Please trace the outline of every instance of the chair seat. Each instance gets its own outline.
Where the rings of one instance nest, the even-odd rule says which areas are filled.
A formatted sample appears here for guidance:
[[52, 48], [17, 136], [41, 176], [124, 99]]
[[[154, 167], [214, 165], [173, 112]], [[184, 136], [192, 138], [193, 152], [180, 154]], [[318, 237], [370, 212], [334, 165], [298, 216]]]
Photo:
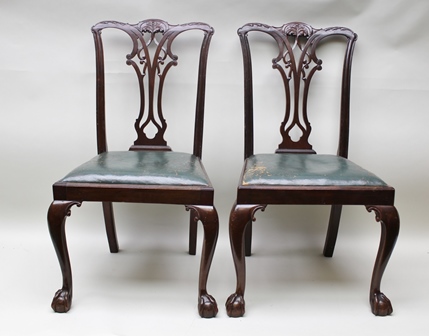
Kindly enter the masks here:
[[334, 155], [304, 154], [286, 154], [264, 154], [252, 155], [246, 160], [243, 174], [242, 185], [257, 185], [296, 186], [388, 186], [385, 182], [370, 172], [364, 169], [345, 158]]
[[150, 185], [205, 186], [210, 186], [210, 182], [199, 158], [191, 154], [167, 151], [113, 151], [100, 154], [75, 169], [58, 182], [77, 183], [129, 184]]

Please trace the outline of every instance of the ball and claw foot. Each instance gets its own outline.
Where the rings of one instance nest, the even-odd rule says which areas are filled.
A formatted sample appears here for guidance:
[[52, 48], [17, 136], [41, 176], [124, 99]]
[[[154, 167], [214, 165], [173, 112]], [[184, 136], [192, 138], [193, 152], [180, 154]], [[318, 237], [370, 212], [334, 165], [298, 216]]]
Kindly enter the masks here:
[[211, 295], [207, 294], [204, 294], [200, 296], [200, 297], [198, 305], [198, 310], [201, 317], [206, 318], [211, 318], [216, 316], [218, 312], [218, 309], [217, 304], [215, 300]]
[[372, 296], [370, 301], [373, 314], [377, 316], [385, 316], [390, 315], [393, 311], [392, 305], [390, 301], [384, 294], [380, 292], [375, 292]]
[[236, 293], [230, 295], [226, 302], [226, 307], [227, 313], [229, 317], [241, 317], [244, 315], [245, 311], [245, 301], [243, 296]]
[[63, 313], [68, 312], [71, 306], [71, 296], [68, 291], [61, 289], [55, 293], [51, 306], [54, 311], [58, 313]]

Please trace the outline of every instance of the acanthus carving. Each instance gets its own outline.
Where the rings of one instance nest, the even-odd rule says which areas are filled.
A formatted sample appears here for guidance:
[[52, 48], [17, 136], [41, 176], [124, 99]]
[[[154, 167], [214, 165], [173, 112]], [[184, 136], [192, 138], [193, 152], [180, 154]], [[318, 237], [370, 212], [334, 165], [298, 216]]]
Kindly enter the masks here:
[[[249, 221], [251, 221], [256, 222], [255, 214], [258, 210], [265, 211], [267, 204], [247, 205], [240, 204], [239, 206], [235, 205], [233, 207], [231, 211], [230, 218], [231, 223], [241, 223], [239, 224], [245, 223], [246, 226]], [[244, 222], [242, 219], [245, 218]]]
[[146, 20], [142, 21], [135, 25], [143, 33], [147, 32], [152, 34], [159, 33], [165, 33], [169, 28], [169, 24], [166, 22], [162, 20], [157, 19], [154, 19], [150, 20]]
[[267, 206], [266, 204], [261, 204], [259, 205], [251, 206], [250, 215], [251, 220], [254, 222], [256, 221], [255, 213], [259, 210], [262, 210], [260, 211], [264, 212]]
[[286, 24], [281, 27], [281, 29], [286, 35], [310, 37], [313, 33], [313, 27], [305, 23], [299, 22], [292, 22]]

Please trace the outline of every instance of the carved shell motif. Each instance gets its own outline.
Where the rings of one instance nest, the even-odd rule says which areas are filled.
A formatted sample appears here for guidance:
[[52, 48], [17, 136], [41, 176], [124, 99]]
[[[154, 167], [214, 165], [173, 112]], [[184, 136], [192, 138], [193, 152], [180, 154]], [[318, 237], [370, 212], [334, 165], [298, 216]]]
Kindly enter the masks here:
[[169, 25], [166, 21], [155, 19], [151, 19], [153, 20], [145, 20], [140, 22], [136, 25], [139, 30], [143, 33], [149, 33], [153, 34], [158, 33], [163, 33], [167, 30], [169, 29]]
[[293, 23], [289, 23], [282, 26], [281, 29], [284, 33], [288, 35], [309, 37], [314, 33], [313, 29], [310, 25], [300, 22], [291, 22]]

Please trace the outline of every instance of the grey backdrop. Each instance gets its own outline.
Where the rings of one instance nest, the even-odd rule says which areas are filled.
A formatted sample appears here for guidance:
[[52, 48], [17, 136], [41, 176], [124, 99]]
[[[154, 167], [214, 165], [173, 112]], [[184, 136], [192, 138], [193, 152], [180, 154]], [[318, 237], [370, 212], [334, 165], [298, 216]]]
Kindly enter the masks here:
[[[255, 255], [268, 255], [262, 271], [254, 270], [261, 287], [249, 284], [249, 301], [255, 295], [252, 316], [250, 305], [247, 319], [229, 320], [223, 309], [224, 300], [234, 289], [234, 270], [229, 252], [227, 223], [243, 158], [243, 94], [241, 53], [236, 29], [247, 22], [262, 22], [278, 26], [288, 21], [305, 21], [316, 27], [339, 25], [350, 27], [359, 35], [353, 64], [350, 151], [350, 158], [380, 176], [397, 190], [396, 202], [402, 225], [399, 242], [385, 279], [392, 301], [398, 291], [404, 290], [397, 300], [415, 310], [407, 313], [417, 320], [400, 320], [400, 313], [389, 319], [373, 320], [366, 303], [366, 291], [379, 234], [373, 215], [367, 215], [364, 208], [346, 207], [339, 239], [357, 245], [354, 250], [344, 245], [344, 268], [348, 261], [366, 263], [359, 299], [353, 307], [369, 320], [352, 329], [358, 334], [388, 329], [395, 331], [406, 325], [413, 325], [417, 334], [427, 326], [423, 318], [429, 310], [411, 302], [428, 302], [428, 231], [426, 214], [429, 180], [427, 149], [428, 145], [429, 41], [427, 37], [429, 2], [410, 0], [228, 1], [146, 1], [124, 0], [120, 1], [2, 0], [0, 4], [0, 152], [1, 158], [0, 217], [0, 264], [3, 269], [0, 282], [0, 309], [6, 317], [3, 327], [9, 334], [48, 335], [68, 334], [115, 335], [151, 330], [153, 335], [172, 330], [178, 334], [188, 334], [206, 329], [215, 334], [236, 330], [282, 331], [282, 314], [263, 315], [265, 319], [259, 320], [254, 310], [276, 306], [274, 280], [280, 272], [279, 288], [287, 288], [287, 276], [283, 274], [281, 263], [269, 267], [270, 258], [303, 239], [319, 258], [329, 209], [322, 207], [271, 207], [263, 214], [258, 214], [255, 229]], [[95, 77], [93, 41], [90, 27], [100, 20], [115, 20], [134, 23], [146, 18], [162, 18], [173, 24], [203, 20], [215, 28], [209, 56], [203, 160], [216, 190], [215, 202], [220, 215], [221, 235], [209, 281], [220, 307], [219, 317], [212, 321], [199, 320], [195, 311], [196, 282], [192, 282], [188, 290], [193, 300], [186, 295], [174, 297], [163, 287], [158, 296], [165, 301], [171, 300], [180, 314], [183, 301], [191, 317], [185, 326], [175, 319], [170, 325], [164, 321], [164, 315], [151, 309], [156, 301], [142, 295], [141, 302], [134, 302], [130, 311], [140, 312], [128, 320], [127, 301], [122, 302], [124, 316], [115, 315], [105, 321], [103, 316], [84, 309], [85, 288], [75, 289], [75, 308], [68, 316], [52, 314], [49, 307], [51, 296], [60, 284], [60, 272], [46, 229], [46, 211], [52, 199], [51, 185], [69, 170], [96, 154], [95, 129]], [[119, 205], [116, 209], [120, 246], [140, 251], [146, 243], [153, 247], [154, 282], [140, 274], [136, 277], [148, 286], [148, 294], [166, 280], [175, 286], [177, 274], [165, 274], [157, 269], [161, 265], [181, 269], [180, 265], [157, 259], [162, 250], [172, 248], [191, 263], [189, 279], [196, 281], [199, 256], [185, 258], [187, 226], [187, 214], [182, 207]], [[95, 236], [101, 247], [95, 253], [111, 259], [105, 242], [100, 205], [84, 204], [83, 208], [74, 210], [68, 226], [76, 283], [84, 286], [92, 280], [79, 281], [77, 266], [89, 260], [81, 274], [96, 268], [103, 274], [103, 267], [114, 267], [115, 261], [107, 260], [101, 267], [99, 258], [91, 257]], [[118, 64], [111, 63], [110, 92], [118, 91], [125, 96], [110, 101], [112, 111], [123, 105], [128, 114], [123, 117], [113, 113], [108, 121], [113, 149], [126, 149], [134, 139], [131, 126], [136, 105], [126, 87], [127, 79]], [[275, 97], [265, 98], [273, 90], [270, 82], [261, 77], [258, 87], [264, 95], [255, 103], [267, 111], [278, 109], [280, 100]], [[256, 151], [274, 151], [278, 138], [268, 139], [261, 128]], [[315, 132], [314, 143], [320, 140], [319, 152], [330, 151], [338, 133], [333, 130], [333, 140]], [[175, 81], [182, 89], [170, 93], [179, 97], [192, 85], [190, 78], [175, 76]], [[337, 301], [337, 307], [326, 314], [326, 323], [337, 332], [341, 330], [334, 318], [341, 306]], [[306, 306], [312, 316], [320, 313], [331, 296], [327, 294], [312, 310]], [[312, 329], [303, 321], [290, 325], [296, 336], [303, 327], [308, 332], [327, 329]], [[147, 314], [144, 301], [149, 299], [148, 308], [154, 322], [136, 322], [136, 316]], [[108, 309], [102, 290], [93, 310]], [[256, 290], [271, 287], [273, 292], [260, 302]], [[172, 131], [172, 138], [189, 136], [180, 126]], [[143, 220], [153, 229], [157, 241], [151, 240], [144, 228]], [[326, 96], [334, 96], [336, 87], [332, 84], [322, 90]], [[94, 280], [99, 274], [88, 273], [94, 282], [86, 295], [99, 285]], [[293, 270], [318, 267], [296, 263]], [[360, 267], [349, 271], [356, 273], [347, 280], [360, 277]], [[332, 118], [327, 104], [324, 123]], [[353, 259], [361, 253], [368, 253], [367, 258]], [[119, 290], [117, 283], [104, 293]], [[138, 255], [131, 262], [141, 266]], [[394, 308], [401, 312], [401, 305], [394, 301]], [[173, 238], [163, 237], [168, 231], [173, 233]], [[185, 150], [192, 147], [172, 147], [177, 150]], [[344, 319], [341, 325], [354, 323]]]

